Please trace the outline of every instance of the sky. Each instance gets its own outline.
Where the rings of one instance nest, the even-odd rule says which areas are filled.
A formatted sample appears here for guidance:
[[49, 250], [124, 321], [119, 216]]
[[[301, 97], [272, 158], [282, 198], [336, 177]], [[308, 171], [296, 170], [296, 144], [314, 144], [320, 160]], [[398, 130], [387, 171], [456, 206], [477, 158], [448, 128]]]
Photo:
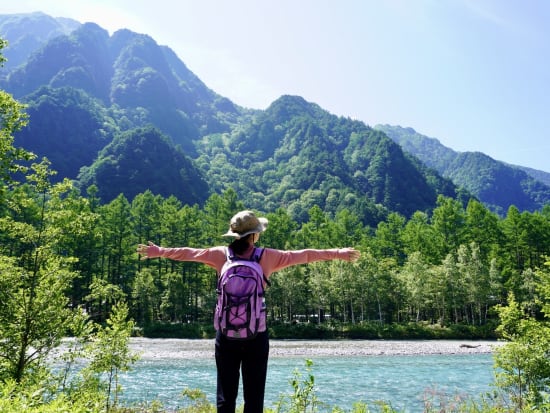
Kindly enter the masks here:
[[264, 110], [281, 95], [298, 95], [335, 115], [361, 120], [371, 126], [386, 124], [410, 127], [456, 151], [480, 151], [497, 160], [550, 172], [550, 23], [550, 1], [543, 0], [160, 0], [0, 0], [0, 14], [41, 11], [54, 17], [68, 17], [82, 22], [94, 22], [111, 33], [122, 28], [149, 35], [159, 44], [170, 47], [193, 73], [215, 92], [244, 107]]

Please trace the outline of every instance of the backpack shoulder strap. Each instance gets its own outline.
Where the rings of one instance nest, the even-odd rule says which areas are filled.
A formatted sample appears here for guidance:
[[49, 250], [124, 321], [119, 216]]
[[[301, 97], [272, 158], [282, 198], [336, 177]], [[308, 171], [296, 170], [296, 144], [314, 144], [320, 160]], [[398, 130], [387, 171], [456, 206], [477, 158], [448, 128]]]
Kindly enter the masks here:
[[235, 259], [235, 255], [230, 247], [226, 247], [226, 261], [233, 261]]
[[258, 247], [256, 247], [253, 252], [253, 254], [252, 256], [254, 261], [259, 263], [264, 251], [264, 248]]
[[[255, 262], [259, 263], [262, 256], [264, 252], [264, 248], [258, 247], [257, 246], [254, 250], [252, 257]], [[262, 277], [265, 282], [267, 286], [271, 286], [271, 282], [270, 281], [265, 275], [262, 270]]]

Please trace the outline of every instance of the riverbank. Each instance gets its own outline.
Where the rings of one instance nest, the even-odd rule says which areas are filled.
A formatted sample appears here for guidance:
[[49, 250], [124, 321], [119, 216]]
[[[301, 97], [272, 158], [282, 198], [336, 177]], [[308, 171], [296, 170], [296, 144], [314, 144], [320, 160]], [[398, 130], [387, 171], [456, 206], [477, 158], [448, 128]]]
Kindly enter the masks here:
[[[480, 354], [492, 353], [494, 348], [504, 343], [499, 341], [443, 340], [277, 340], [271, 339], [270, 344], [270, 357], [300, 357], [304, 358], [313, 357], [363, 356], [396, 355], [425, 355]], [[138, 353], [143, 360], [213, 358], [214, 348], [214, 339], [166, 339], [132, 338], [130, 342], [131, 350]]]

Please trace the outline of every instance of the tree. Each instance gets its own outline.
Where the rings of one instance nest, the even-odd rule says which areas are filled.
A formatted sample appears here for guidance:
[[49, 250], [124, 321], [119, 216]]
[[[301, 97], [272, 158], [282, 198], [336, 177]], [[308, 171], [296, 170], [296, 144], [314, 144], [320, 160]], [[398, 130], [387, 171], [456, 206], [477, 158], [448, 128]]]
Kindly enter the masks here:
[[402, 240], [402, 234], [406, 221], [405, 217], [397, 213], [390, 213], [386, 222], [380, 222], [375, 232], [374, 245], [374, 250], [378, 256], [395, 259], [398, 263], [402, 264], [405, 259], [404, 247]]
[[544, 262], [544, 255], [550, 255], [550, 218], [545, 216], [538, 211], [531, 213], [524, 211], [522, 214], [522, 218], [527, 231], [526, 240], [528, 250], [527, 251], [527, 264], [532, 268], [539, 268]]
[[435, 230], [442, 242], [439, 249], [441, 258], [445, 257], [449, 252], [457, 251], [459, 245], [463, 243], [465, 227], [465, 212], [460, 202], [454, 199], [440, 195], [437, 199], [437, 207], [434, 209], [432, 217], [432, 224]]
[[304, 248], [327, 248], [334, 242], [328, 229], [328, 219], [319, 206], [314, 206], [308, 211], [309, 217], [309, 221], [303, 224], [297, 235], [297, 239], [301, 240], [301, 247]]
[[[5, 236], [5, 240], [13, 240], [0, 257], [0, 292], [2, 305], [0, 307], [0, 378], [12, 378], [19, 383], [32, 373], [43, 367], [43, 362], [52, 349], [59, 345], [60, 341], [71, 329], [80, 317], [79, 309], [69, 307], [68, 293], [76, 274], [71, 269], [75, 259], [57, 254], [57, 244], [60, 228], [56, 227], [56, 218], [63, 210], [63, 205], [51, 201], [52, 195], [61, 190], [62, 184], [50, 186], [48, 180], [50, 173], [47, 162], [33, 165], [34, 173], [27, 176], [30, 182], [28, 196], [18, 198], [20, 204], [10, 204], [16, 212], [26, 208], [31, 204], [35, 206], [34, 220], [30, 223], [18, 220], [19, 214], [13, 213], [0, 218], [0, 227]], [[18, 256], [6, 255], [10, 250]]]
[[116, 199], [101, 208], [102, 220], [100, 224], [103, 230], [101, 250], [102, 276], [107, 282], [121, 287], [123, 291], [127, 294], [131, 291], [132, 257], [136, 243], [131, 236], [133, 227], [132, 222], [132, 217], [130, 205], [124, 195], [120, 194]]
[[152, 192], [148, 190], [143, 193], [136, 195], [131, 204], [131, 213], [134, 223], [135, 233], [139, 242], [144, 243], [151, 240], [152, 241], [159, 242], [160, 234], [160, 205], [162, 201], [160, 196], [154, 196]]
[[162, 275], [162, 287], [163, 289], [160, 306], [161, 319], [171, 322], [183, 322], [185, 317], [185, 313], [188, 308], [189, 287], [183, 283], [182, 275], [173, 272], [169, 272]]
[[134, 325], [133, 321], [127, 321], [128, 311], [127, 305], [123, 302], [117, 302], [113, 307], [105, 328], [98, 331], [94, 336], [87, 350], [87, 354], [90, 359], [90, 363], [83, 372], [84, 376], [99, 376], [105, 373], [107, 374], [107, 383], [105, 405], [105, 411], [109, 412], [111, 407], [117, 406], [118, 398], [121, 390], [119, 386], [119, 376], [120, 372], [128, 371], [131, 364], [137, 360], [137, 356], [131, 352], [128, 345]]
[[527, 248], [527, 229], [524, 218], [516, 206], [511, 206], [508, 210], [505, 219], [501, 221], [502, 230], [505, 236], [505, 247], [509, 257], [512, 259], [513, 270], [520, 272], [524, 269], [525, 263], [528, 257]]
[[496, 248], [497, 243], [501, 240], [502, 234], [498, 224], [498, 220], [497, 216], [486, 208], [478, 200], [471, 199], [466, 207], [465, 224], [465, 238], [464, 242], [468, 244], [474, 241], [479, 247], [482, 258], [486, 259], [491, 256], [492, 250]]
[[525, 314], [511, 292], [508, 298], [508, 305], [497, 307], [501, 322], [497, 330], [508, 343], [496, 349], [494, 354], [496, 375], [495, 384], [506, 392], [519, 411], [526, 411], [540, 405], [550, 388], [550, 360], [548, 356], [550, 349], [550, 327], [544, 322], [539, 322]]
[[420, 321], [422, 313], [430, 309], [433, 303], [433, 291], [429, 269], [429, 267], [419, 252], [417, 252], [409, 256], [405, 264], [399, 274], [400, 279], [406, 289], [410, 301], [409, 303], [411, 312], [414, 316], [415, 321]]
[[66, 293], [75, 274], [67, 269], [69, 262], [44, 251], [39, 254], [40, 263], [35, 271], [17, 266], [15, 258], [0, 256], [0, 271], [2, 275], [0, 286], [2, 301], [0, 308], [0, 378], [11, 378], [19, 382], [32, 372], [44, 367], [43, 363], [51, 350], [58, 346], [61, 340], [71, 328], [78, 315], [70, 308]]
[[135, 319], [142, 325], [146, 326], [150, 324], [158, 318], [158, 314], [160, 302], [160, 295], [158, 289], [155, 284], [154, 278], [152, 272], [149, 268], [145, 268], [138, 272], [137, 272], [133, 282], [132, 291], [131, 295], [133, 299]]
[[439, 268], [441, 275], [444, 280], [446, 292], [446, 305], [449, 312], [451, 321], [457, 324], [461, 322], [463, 317], [463, 311], [465, 307], [467, 299], [467, 292], [466, 281], [463, 277], [457, 265], [455, 254], [447, 254]]
[[352, 323], [356, 323], [356, 308], [359, 308], [361, 299], [365, 292], [364, 279], [357, 276], [356, 269], [339, 260], [323, 263], [316, 263], [314, 267], [322, 267], [323, 271], [329, 274], [332, 282], [331, 288], [332, 294], [332, 299], [337, 298], [338, 300], [335, 304], [341, 305], [342, 310], [342, 318], [344, 322], [350, 321]]
[[469, 308], [468, 317], [472, 324], [475, 324], [477, 318], [478, 325], [486, 322], [489, 302], [491, 295], [491, 287], [489, 273], [489, 268], [481, 258], [479, 246], [474, 241], [468, 246], [460, 245], [457, 254], [457, 266], [466, 294], [466, 304]]
[[372, 314], [372, 318], [376, 319], [381, 323], [389, 322], [395, 316], [392, 312], [395, 306], [396, 296], [401, 292], [394, 275], [396, 264], [394, 259], [388, 258], [380, 260], [373, 256], [370, 251], [365, 251], [358, 262], [355, 275], [357, 278], [358, 298], [361, 308], [362, 315], [361, 320], [370, 319]]
[[240, 210], [244, 209], [243, 203], [238, 200], [236, 192], [232, 189], [227, 189], [221, 196], [216, 194], [209, 197], [204, 206], [205, 220], [202, 227], [206, 237], [205, 242], [209, 245], [215, 244], [215, 240], [219, 239], [221, 235], [227, 231], [228, 224], [231, 217]]
[[[12, 174], [22, 170], [22, 166], [18, 162], [34, 159], [34, 155], [21, 148], [14, 147], [14, 141], [13, 134], [27, 126], [28, 117], [24, 111], [25, 106], [14, 99], [11, 95], [0, 89], [0, 182], [4, 182], [0, 186], [0, 208], [1, 206], [2, 195], [5, 190], [5, 183], [10, 182], [12, 178]], [[6, 47], [7, 43], [4, 39], [0, 39], [0, 52]], [[4, 56], [0, 53], [0, 67], [5, 61]]]
[[[274, 315], [277, 311], [281, 317], [289, 321], [294, 319], [295, 315], [300, 314], [307, 315], [310, 286], [306, 274], [308, 268], [305, 266], [294, 266], [279, 271], [276, 276], [271, 278], [271, 287], [266, 291], [267, 301], [271, 307]], [[273, 301], [272, 298], [278, 298]]]
[[402, 238], [406, 254], [409, 255], [415, 252], [420, 252], [426, 260], [433, 264], [440, 262], [438, 247], [441, 243], [441, 240], [437, 238], [440, 235], [429, 222], [429, 218], [427, 214], [420, 211], [416, 211], [406, 224], [402, 233]]
[[270, 248], [285, 249], [289, 247], [291, 243], [295, 242], [295, 235], [298, 225], [290, 216], [285, 209], [279, 208], [273, 213], [266, 214], [266, 217], [269, 221], [268, 231], [262, 234], [261, 240], [263, 245], [269, 246]]
[[93, 212], [92, 200], [81, 197], [74, 188], [72, 183], [66, 179], [55, 186], [48, 201], [51, 209], [56, 211], [51, 214], [50, 223], [52, 227], [56, 228], [56, 234], [51, 236], [56, 239], [55, 250], [57, 254], [76, 258], [71, 268], [79, 274], [73, 281], [70, 291], [72, 305], [76, 306], [82, 303], [83, 298], [90, 292], [89, 287], [91, 282], [99, 273], [99, 242], [101, 238], [101, 229], [99, 225], [100, 216], [97, 212]]
[[360, 243], [365, 233], [364, 228], [358, 216], [350, 211], [343, 209], [336, 214], [333, 227], [334, 229], [334, 235], [335, 241], [340, 243], [339, 246], [352, 246]]

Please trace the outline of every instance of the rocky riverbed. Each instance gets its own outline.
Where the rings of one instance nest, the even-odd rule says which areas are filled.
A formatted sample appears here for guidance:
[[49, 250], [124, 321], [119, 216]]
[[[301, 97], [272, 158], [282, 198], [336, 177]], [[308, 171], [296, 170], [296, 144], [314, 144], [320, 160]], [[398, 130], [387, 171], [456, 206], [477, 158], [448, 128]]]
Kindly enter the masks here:
[[[407, 341], [393, 340], [270, 340], [270, 357], [287, 357], [291, 356], [302, 357], [347, 356], [405, 355], [461, 354], [484, 353], [491, 353], [495, 347], [503, 344], [502, 342], [492, 341], [440, 340], [413, 340]], [[213, 357], [214, 349], [214, 341], [197, 339], [162, 339], [132, 338], [130, 346], [132, 350], [138, 353], [141, 359], [147, 360], [162, 359], [188, 359]]]

